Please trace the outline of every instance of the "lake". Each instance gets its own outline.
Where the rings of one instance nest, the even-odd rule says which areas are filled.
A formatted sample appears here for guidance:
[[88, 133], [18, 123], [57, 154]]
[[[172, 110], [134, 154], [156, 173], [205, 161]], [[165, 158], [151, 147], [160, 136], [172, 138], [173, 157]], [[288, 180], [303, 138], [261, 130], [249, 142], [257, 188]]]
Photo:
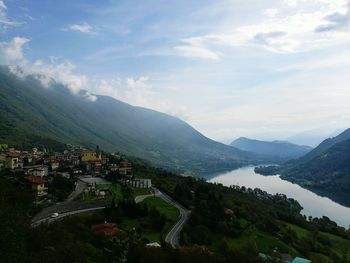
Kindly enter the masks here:
[[283, 180], [278, 176], [264, 176], [255, 173], [253, 165], [214, 176], [208, 181], [211, 182], [220, 183], [226, 186], [236, 185], [248, 187], [253, 189], [255, 188], [259, 188], [271, 194], [281, 193], [286, 195], [290, 198], [297, 200], [304, 209], [300, 212], [306, 216], [319, 217], [326, 216], [337, 223], [339, 225], [348, 228], [350, 224], [350, 208], [339, 204], [329, 199], [329, 198], [320, 196], [296, 184]]

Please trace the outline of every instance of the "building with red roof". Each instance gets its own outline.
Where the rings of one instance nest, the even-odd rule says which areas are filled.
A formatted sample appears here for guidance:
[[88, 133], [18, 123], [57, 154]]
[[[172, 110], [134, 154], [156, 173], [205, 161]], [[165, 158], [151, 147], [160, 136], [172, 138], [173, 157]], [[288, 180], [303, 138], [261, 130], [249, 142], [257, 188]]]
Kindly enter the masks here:
[[37, 198], [47, 195], [47, 191], [46, 193], [47, 187], [46, 188], [47, 181], [38, 176], [28, 176], [26, 177], [25, 178], [28, 183], [29, 183], [34, 194]]
[[100, 224], [92, 225], [91, 230], [93, 233], [93, 234], [101, 236], [110, 237], [116, 235], [118, 231], [117, 226], [116, 224], [112, 223], [103, 223], [105, 224]]

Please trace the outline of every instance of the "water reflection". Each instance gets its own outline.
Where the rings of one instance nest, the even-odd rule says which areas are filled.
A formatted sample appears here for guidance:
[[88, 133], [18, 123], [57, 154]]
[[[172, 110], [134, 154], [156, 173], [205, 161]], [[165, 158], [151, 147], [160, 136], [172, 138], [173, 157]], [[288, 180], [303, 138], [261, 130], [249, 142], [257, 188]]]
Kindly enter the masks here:
[[235, 185], [243, 186], [253, 188], [259, 188], [271, 194], [281, 193], [286, 195], [291, 198], [296, 199], [303, 207], [302, 213], [308, 216], [319, 217], [326, 216], [337, 223], [337, 224], [348, 228], [350, 223], [350, 208], [341, 205], [329, 199], [329, 198], [320, 196], [310, 191], [290, 182], [283, 180], [278, 176], [264, 176], [254, 173], [254, 167], [251, 166], [242, 168], [229, 172], [217, 175], [208, 181], [213, 182], [220, 183], [226, 186]]

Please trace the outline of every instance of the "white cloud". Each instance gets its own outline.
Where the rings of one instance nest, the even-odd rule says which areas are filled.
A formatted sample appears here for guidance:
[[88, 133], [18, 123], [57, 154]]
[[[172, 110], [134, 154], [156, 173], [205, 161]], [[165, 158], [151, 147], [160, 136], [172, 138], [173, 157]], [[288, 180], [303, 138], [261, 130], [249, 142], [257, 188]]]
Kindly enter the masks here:
[[75, 65], [68, 61], [61, 61], [55, 57], [50, 57], [49, 61], [37, 60], [33, 62], [29, 62], [25, 57], [23, 52], [23, 48], [30, 40], [26, 38], [19, 37], [15, 37], [12, 41], [8, 42], [0, 43], [0, 53], [3, 58], [2, 62], [9, 65], [13, 73], [22, 78], [29, 76], [33, 76], [41, 82], [43, 86], [47, 88], [55, 82], [60, 83], [67, 87], [73, 94], [80, 94], [90, 101], [96, 101], [97, 97], [93, 93], [111, 96], [134, 105], [153, 108], [157, 104], [156, 108], [165, 110], [169, 109], [166, 102], [156, 103], [153, 96], [157, 94], [153, 87], [149, 82], [149, 77], [145, 76], [141, 76], [137, 78], [130, 77], [122, 79], [117, 78], [108, 80], [102, 79], [92, 79], [83, 74], [77, 74]]
[[278, 9], [274, 8], [271, 8], [264, 10], [263, 14], [267, 16], [268, 17], [272, 18], [277, 16], [279, 13]]
[[350, 19], [350, 0], [349, 2], [346, 9], [344, 13], [342, 13], [338, 11], [329, 15], [328, 15], [323, 19], [327, 21], [326, 23], [321, 25], [314, 30], [317, 32], [323, 32], [335, 30], [347, 30], [349, 29]]
[[97, 96], [90, 93], [91, 92], [86, 92], [84, 96], [86, 99], [92, 102], [95, 102], [97, 100]]
[[[183, 41], [190, 43], [190, 45], [184, 47], [184, 53], [190, 56], [192, 49], [198, 52], [198, 57], [218, 58], [216, 55], [218, 50], [224, 46], [233, 48], [239, 46], [251, 46], [262, 47], [272, 52], [285, 53], [303, 52], [339, 44], [345, 43], [350, 41], [350, 32], [345, 30], [341, 32], [332, 30], [316, 30], [326, 24], [327, 28], [332, 26], [335, 22], [342, 25], [349, 22], [350, 18], [350, 14], [347, 0], [285, 0], [285, 5], [280, 5], [280, 9], [274, 8], [270, 8], [262, 10], [263, 17], [256, 16], [256, 22], [246, 22], [236, 27], [228, 26], [223, 28], [219, 28], [212, 33], [190, 37]], [[277, 31], [281, 34], [273, 36]], [[256, 41], [259, 37], [261, 41]], [[262, 35], [265, 39], [261, 39]]]
[[88, 24], [88, 23], [85, 22], [81, 24], [75, 24], [69, 25], [63, 30], [68, 31], [77, 31], [83, 33], [93, 33], [93, 27]]
[[62, 84], [66, 86], [74, 94], [78, 94], [78, 92], [87, 88], [88, 84], [88, 79], [85, 75], [81, 75], [74, 73], [75, 65], [69, 62], [56, 63], [52, 62], [48, 63], [41, 60], [38, 60], [33, 63], [28, 63], [22, 64], [18, 67], [11, 67], [14, 73], [21, 77], [25, 77], [31, 75], [37, 78], [45, 87], [49, 87], [53, 82], [57, 82]]
[[20, 37], [15, 37], [12, 41], [8, 42], [4, 42], [0, 43], [0, 50], [2, 58], [3, 59], [5, 63], [20, 62], [24, 60], [23, 49], [26, 43], [28, 43], [30, 40], [26, 38]]
[[199, 46], [191, 45], [179, 45], [181, 46], [176, 46], [175, 49], [177, 51], [180, 56], [182, 56], [190, 58], [196, 58], [210, 60], [217, 60], [219, 59], [219, 55], [216, 53], [212, 51], [207, 48]]
[[2, 0], [0, 0], [0, 28], [3, 29], [7, 29], [7, 28], [20, 25], [21, 23], [14, 21], [8, 18], [7, 13], [8, 10], [6, 4], [5, 6], [5, 2]]
[[164, 87], [160, 88], [152, 84], [157, 81], [147, 76], [141, 76], [136, 78], [132, 77], [122, 78], [121, 77], [109, 79], [96, 79], [92, 81], [91, 90], [92, 91], [97, 94], [106, 95], [130, 104], [136, 106], [149, 108], [175, 116], [184, 119], [188, 118], [186, 106], [178, 103], [174, 98], [170, 98], [165, 95]]
[[[59, 82], [68, 87], [74, 95], [80, 91], [87, 88], [88, 84], [88, 78], [84, 75], [74, 73], [76, 66], [73, 64], [67, 61], [60, 62], [53, 58], [49, 63], [42, 60], [36, 60], [33, 64], [26, 59], [23, 51], [25, 46], [31, 40], [21, 37], [15, 37], [9, 42], [0, 42], [0, 59], [1, 63], [11, 66], [12, 71], [20, 77], [25, 77], [29, 75], [35, 76], [46, 88], [54, 81]], [[87, 96], [91, 101], [92, 95]]]
[[99, 94], [106, 95], [110, 96], [123, 101], [137, 106], [150, 107], [154, 102], [153, 98], [156, 93], [155, 92], [152, 85], [149, 82], [149, 77], [145, 76], [142, 76], [138, 78], [127, 77], [129, 78], [100, 79], [95, 80], [92, 88], [94, 92]]
[[140, 89], [147, 88], [148, 86], [147, 82], [149, 79], [149, 77], [143, 76], [142, 75], [139, 79], [129, 78], [126, 80], [127, 86], [133, 89]]

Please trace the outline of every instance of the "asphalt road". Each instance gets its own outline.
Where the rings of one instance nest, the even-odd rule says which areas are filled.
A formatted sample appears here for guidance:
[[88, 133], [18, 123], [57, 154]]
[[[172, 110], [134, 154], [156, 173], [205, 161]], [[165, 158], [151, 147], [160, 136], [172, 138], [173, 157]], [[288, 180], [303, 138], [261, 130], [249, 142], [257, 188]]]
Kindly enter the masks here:
[[84, 209], [63, 213], [58, 214], [58, 216], [54, 218], [51, 217], [51, 215], [47, 217], [41, 219], [34, 222], [32, 222], [31, 226], [34, 227], [35, 227], [41, 224], [42, 223], [51, 223], [57, 220], [64, 218], [64, 217], [73, 215], [78, 214], [90, 212], [97, 211], [101, 210], [105, 208], [105, 206], [101, 206], [103, 207], [97, 207]]
[[164, 200], [173, 205], [180, 211], [180, 217], [178, 221], [177, 222], [168, 233], [165, 238], [165, 242], [169, 243], [171, 246], [175, 248], [175, 247], [179, 246], [180, 234], [183, 228], [183, 227], [188, 220], [190, 215], [190, 211], [183, 207], [183, 206], [167, 195], [159, 191], [160, 193], [160, 197]]
[[[85, 189], [86, 185], [84, 182], [79, 181], [75, 190], [69, 197], [66, 202], [49, 207], [43, 210], [33, 218], [32, 223], [32, 227], [37, 226], [44, 222], [50, 223], [65, 217], [77, 214], [101, 210], [105, 208], [108, 204], [108, 201], [103, 200], [99, 201], [72, 201], [77, 196]], [[179, 246], [180, 233], [183, 227], [189, 218], [191, 212], [185, 208], [169, 196], [163, 193], [156, 188], [153, 188], [154, 194], [143, 195], [135, 197], [135, 202], [139, 203], [143, 201], [149, 197], [156, 196], [164, 200], [174, 206], [179, 210], [180, 214], [179, 220], [176, 223], [167, 234], [165, 238], [165, 242], [169, 243], [173, 247]], [[53, 218], [50, 216], [54, 213], [58, 213], [57, 217]]]
[[32, 225], [34, 226], [38, 225], [38, 222], [47, 222], [45, 221], [52, 222], [47, 220], [50, 219], [52, 214], [56, 213], [60, 214], [58, 218], [60, 218], [74, 214], [78, 213], [82, 213], [86, 210], [101, 209], [107, 206], [111, 202], [108, 200], [96, 200], [94, 201], [78, 201], [66, 202], [58, 204], [48, 207], [44, 209], [39, 213], [33, 217], [32, 221]]
[[135, 197], [135, 203], [137, 204], [143, 202], [146, 198], [150, 197], [157, 196], [159, 197], [161, 194], [161, 193], [158, 189], [154, 188], [151, 189], [153, 189], [153, 193], [152, 194], [140, 195]]
[[174, 206], [179, 210], [180, 214], [179, 220], [176, 223], [171, 229], [168, 233], [165, 238], [165, 242], [169, 243], [172, 247], [176, 247], [179, 246], [180, 234], [183, 227], [189, 218], [190, 212], [190, 211], [185, 208], [169, 196], [164, 193], [162, 193], [159, 189], [155, 188], [153, 188], [154, 194], [143, 195], [135, 197], [135, 203], [139, 203], [145, 200], [146, 198], [154, 196], [162, 198], [164, 200]]
[[68, 197], [66, 201], [66, 202], [70, 202], [72, 201], [82, 193], [83, 193], [84, 189], [88, 187], [88, 184], [85, 182], [79, 179], [78, 178], [75, 189]]
[[[96, 179], [90, 176], [89, 177], [83, 176], [78, 179], [75, 189], [68, 197], [64, 202], [53, 205], [49, 207], [44, 208], [41, 212], [34, 216], [32, 220], [32, 226], [36, 226], [43, 222], [51, 222], [66, 216], [82, 213], [95, 210], [100, 210], [105, 207], [109, 202], [105, 200], [87, 201], [74, 201], [88, 186], [89, 181], [85, 180], [92, 180]], [[58, 213], [59, 216], [55, 218], [51, 218], [52, 213]]]

